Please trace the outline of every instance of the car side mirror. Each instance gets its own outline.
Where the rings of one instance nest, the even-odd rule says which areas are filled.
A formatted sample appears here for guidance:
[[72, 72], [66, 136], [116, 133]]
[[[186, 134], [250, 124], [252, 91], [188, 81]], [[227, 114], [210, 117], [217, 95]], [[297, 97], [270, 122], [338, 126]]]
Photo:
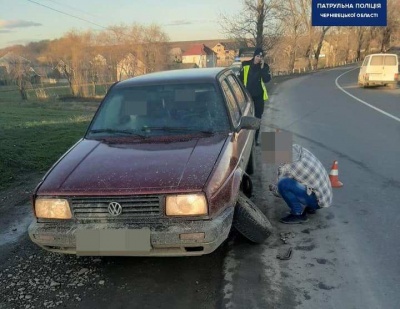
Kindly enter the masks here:
[[260, 128], [260, 126], [261, 120], [255, 117], [249, 116], [243, 116], [241, 119], [239, 124], [237, 128], [236, 127], [236, 132], [238, 132], [243, 129], [254, 130], [256, 130]]

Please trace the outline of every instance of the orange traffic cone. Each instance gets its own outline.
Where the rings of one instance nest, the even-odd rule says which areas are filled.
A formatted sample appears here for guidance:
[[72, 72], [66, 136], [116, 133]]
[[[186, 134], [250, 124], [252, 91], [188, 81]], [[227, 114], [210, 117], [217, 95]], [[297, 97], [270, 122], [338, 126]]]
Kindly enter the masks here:
[[338, 161], [335, 160], [333, 163], [331, 170], [329, 174], [329, 178], [331, 183], [331, 186], [334, 188], [338, 188], [343, 186], [343, 185], [342, 181], [341, 183], [338, 177]]

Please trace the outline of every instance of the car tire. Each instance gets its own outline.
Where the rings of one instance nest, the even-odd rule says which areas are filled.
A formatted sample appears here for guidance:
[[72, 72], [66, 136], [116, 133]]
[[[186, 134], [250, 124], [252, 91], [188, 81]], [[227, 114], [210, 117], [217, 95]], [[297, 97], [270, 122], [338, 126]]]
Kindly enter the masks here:
[[247, 173], [244, 173], [242, 179], [240, 187], [241, 192], [243, 192], [246, 197], [251, 198], [253, 190], [253, 186], [252, 181], [250, 177]]
[[241, 192], [240, 191], [238, 200], [235, 209], [234, 217], [233, 222], [233, 226], [245, 237], [252, 242], [260, 244], [264, 242], [272, 233], [273, 228], [269, 220], [256, 205]]
[[253, 143], [252, 150], [250, 155], [248, 165], [247, 163], [246, 172], [247, 174], [252, 175], [254, 173], [256, 166], [255, 154], [255, 150], [254, 141]]

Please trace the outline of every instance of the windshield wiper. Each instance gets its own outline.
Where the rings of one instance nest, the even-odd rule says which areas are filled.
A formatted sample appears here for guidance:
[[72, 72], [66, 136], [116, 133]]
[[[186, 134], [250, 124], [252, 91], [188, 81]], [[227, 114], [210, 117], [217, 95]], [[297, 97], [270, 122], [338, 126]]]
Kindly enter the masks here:
[[120, 134], [132, 136], [137, 136], [143, 138], [147, 137], [146, 136], [142, 134], [137, 133], [136, 131], [125, 129], [118, 129], [106, 128], [104, 129], [97, 129], [91, 130], [87, 133], [94, 133], [92, 134], [101, 133], [105, 133]]
[[211, 135], [216, 133], [216, 132], [209, 130], [205, 130], [193, 128], [185, 127], [170, 127], [164, 126], [158, 127], [144, 126], [142, 129], [142, 131], [151, 130], [155, 130], [171, 132], [178, 132], [176, 131], [185, 132], [189, 132], [206, 134]]

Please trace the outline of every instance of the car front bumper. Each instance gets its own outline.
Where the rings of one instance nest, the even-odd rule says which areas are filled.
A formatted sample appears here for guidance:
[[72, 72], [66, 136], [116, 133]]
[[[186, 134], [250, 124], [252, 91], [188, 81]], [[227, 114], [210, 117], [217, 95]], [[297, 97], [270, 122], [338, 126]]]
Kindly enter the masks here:
[[[112, 223], [89, 223], [85, 224], [77, 223], [40, 223], [36, 221], [32, 222], [28, 230], [31, 240], [42, 248], [53, 252], [79, 255], [102, 256], [196, 256], [211, 253], [220, 246], [223, 241], [227, 239], [232, 224], [234, 208], [229, 207], [217, 217], [211, 220], [186, 221], [169, 223], [168, 221], [156, 224], [110, 222]], [[82, 241], [82, 231], [94, 235], [92, 241]], [[204, 237], [193, 239], [192, 234], [200, 235], [204, 232]], [[89, 247], [85, 249], [85, 242]]]

